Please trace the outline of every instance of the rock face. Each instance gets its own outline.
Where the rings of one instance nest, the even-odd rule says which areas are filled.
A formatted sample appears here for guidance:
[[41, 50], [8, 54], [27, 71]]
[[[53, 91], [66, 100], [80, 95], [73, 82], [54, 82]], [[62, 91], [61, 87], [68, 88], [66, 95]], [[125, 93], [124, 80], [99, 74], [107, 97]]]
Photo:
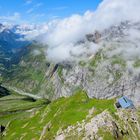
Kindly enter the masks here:
[[[105, 139], [105, 134], [107, 134], [107, 138], [110, 139], [123, 139], [123, 137], [128, 137], [132, 139], [139, 139], [139, 132], [140, 134], [139, 128], [140, 130], [139, 125], [138, 116], [136, 112], [137, 111], [131, 110], [127, 111], [123, 110], [118, 110], [117, 115], [118, 115], [120, 120], [117, 120], [111, 116], [111, 114], [107, 111], [101, 112], [103, 113], [96, 115], [98, 116], [93, 117], [91, 113], [91, 117], [87, 116], [87, 121], [86, 119], [81, 122], [77, 122], [77, 124], [73, 126], [70, 126], [66, 129], [62, 131], [59, 130], [57, 134], [55, 139], [58, 140], [64, 140], [71, 137], [74, 137], [74, 139], [91, 140], [95, 139], [100, 140], [101, 138], [101, 140]], [[135, 130], [133, 130], [134, 128], [132, 127], [135, 127]], [[135, 125], [130, 125], [133, 124]], [[137, 134], [138, 132], [138, 136]]]
[[86, 39], [90, 42], [99, 43], [100, 40], [102, 36], [97, 30], [94, 34], [88, 34], [86, 35]]
[[[120, 26], [111, 27], [109, 30], [105, 30], [102, 34], [104, 35], [98, 45], [104, 46], [96, 55], [83, 62], [71, 64], [71, 67], [64, 66], [60, 75], [56, 72], [53, 77], [52, 81], [54, 89], [54, 98], [57, 98], [59, 96], [70, 96], [76, 88], [83, 88], [87, 93], [89, 97], [94, 98], [101, 98], [99, 99], [108, 98], [112, 98], [123, 95], [127, 96], [134, 101], [135, 105], [140, 105], [140, 72], [139, 53], [135, 51], [137, 51], [139, 47], [138, 40], [134, 36], [134, 39], [130, 38], [130, 33], [132, 37], [133, 36], [131, 31], [136, 29], [137, 33], [138, 31], [139, 24], [131, 24], [127, 22], [125, 23], [121, 23]], [[95, 35], [90, 34], [88, 40], [93, 41]], [[129, 52], [129, 49], [134, 51], [133, 53]]]
[[[62, 96], [67, 96], [71, 95], [73, 90], [77, 87], [81, 87], [87, 91], [89, 97], [94, 98], [111, 98], [123, 95], [129, 96], [138, 106], [140, 99], [139, 90], [140, 92], [140, 66], [138, 62], [139, 61], [139, 57], [136, 52], [132, 53], [128, 51], [130, 46], [131, 50], [133, 50], [137, 49], [138, 53], [140, 53], [139, 49], [137, 48], [140, 48], [138, 42], [136, 40], [137, 36], [135, 39], [130, 38], [130, 33], [132, 37], [133, 36], [131, 31], [136, 29], [137, 32], [139, 32], [138, 28], [140, 24], [136, 24], [132, 25], [128, 22], [124, 23], [120, 23], [122, 24], [119, 26], [112, 27], [108, 30], [103, 31], [102, 41], [100, 41], [99, 45], [103, 46], [101, 50], [94, 56], [88, 60], [84, 62], [83, 61], [84, 65], [77, 64], [73, 64], [71, 68], [67, 69], [68, 68], [64, 67], [62, 72], [61, 79], [63, 79], [63, 83], [57, 86], [59, 87]], [[94, 39], [94, 35], [87, 35], [89, 41], [93, 39]]]
[[106, 98], [111, 98], [124, 95], [128, 96], [130, 98], [135, 101], [135, 102], [138, 106], [140, 99], [139, 93], [140, 87], [140, 75], [138, 74], [131, 75], [128, 71], [124, 71], [120, 68], [116, 70], [114, 67], [106, 65], [103, 65], [95, 70], [94, 69], [94, 73], [87, 68], [84, 68], [80, 66], [77, 66], [73, 67], [67, 75], [65, 75], [65, 68], [63, 71], [64, 75], [62, 77], [63, 79], [63, 83], [61, 83], [61, 80], [59, 76], [58, 78], [57, 72], [55, 75], [53, 80], [55, 89], [55, 97], [60, 96], [68, 96], [72, 94], [74, 92], [72, 92], [76, 87], [80, 87], [86, 90], [89, 97], [94, 98], [99, 98], [101, 99]]

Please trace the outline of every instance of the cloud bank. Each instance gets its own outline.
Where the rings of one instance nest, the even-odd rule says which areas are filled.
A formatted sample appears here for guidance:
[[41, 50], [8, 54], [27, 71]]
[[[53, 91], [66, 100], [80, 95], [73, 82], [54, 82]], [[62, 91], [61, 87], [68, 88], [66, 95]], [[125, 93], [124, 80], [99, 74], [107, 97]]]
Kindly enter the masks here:
[[95, 27], [102, 29], [109, 27], [111, 25], [117, 24], [123, 21], [130, 20], [128, 21], [136, 22], [140, 20], [140, 17], [138, 13], [140, 13], [140, 1], [138, 0], [104, 0], [99, 6], [97, 10], [95, 11], [94, 16], [94, 20], [97, 21], [98, 24], [95, 24]]
[[[108, 28], [112, 25], [116, 25], [120, 23], [121, 22], [128, 20], [128, 21], [135, 22], [140, 21], [140, 15], [139, 17], [140, 9], [140, 0], [103, 0], [103, 1], [98, 7], [96, 11], [92, 12], [93, 11], [88, 11], [81, 15], [76, 14], [66, 18], [65, 19], [57, 20], [50, 21], [50, 22], [42, 26], [42, 29], [39, 30], [39, 32], [35, 31], [36, 35], [34, 36], [36, 40], [48, 46], [47, 48], [47, 52], [46, 53], [49, 58], [54, 61], [59, 61], [72, 60], [75, 58], [85, 57], [89, 54], [93, 54], [97, 53], [95, 52], [101, 47], [93, 43], [79, 44], [76, 43], [78, 42], [85, 39], [85, 35], [93, 32], [96, 30], [102, 31], [106, 28]], [[27, 38], [31, 38], [31, 33], [29, 33]], [[41, 30], [45, 27], [46, 30]]]
[[21, 17], [20, 13], [16, 12], [12, 15], [4, 16], [0, 16], [0, 22], [12, 22], [12, 23], [16, 21], [19, 21]]

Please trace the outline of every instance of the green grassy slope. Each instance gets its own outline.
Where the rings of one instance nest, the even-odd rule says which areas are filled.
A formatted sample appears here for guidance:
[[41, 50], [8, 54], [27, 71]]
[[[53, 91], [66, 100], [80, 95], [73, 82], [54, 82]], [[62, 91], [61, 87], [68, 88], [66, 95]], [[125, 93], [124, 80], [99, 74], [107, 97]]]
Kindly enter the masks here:
[[[24, 96], [20, 96], [16, 94], [14, 94], [0, 98], [0, 124], [6, 126], [6, 130], [4, 133], [3, 140], [20, 140], [18, 139], [25, 140], [53, 140], [56, 136], [59, 130], [64, 131], [70, 126], [77, 126], [77, 122], [81, 124], [85, 121], [85, 123], [89, 123], [92, 119], [98, 115], [102, 114], [104, 112], [109, 112], [113, 119], [109, 121], [115, 121], [119, 127], [117, 131], [120, 136], [119, 138], [123, 140], [128, 140], [129, 138], [133, 139], [135, 138], [139, 138], [139, 135], [137, 127], [137, 123], [133, 123], [136, 122], [132, 120], [131, 115], [139, 112], [137, 111], [133, 113], [128, 110], [120, 110], [120, 114], [125, 114], [126, 116], [122, 118], [118, 115], [118, 111], [116, 110], [114, 104], [116, 99], [104, 100], [92, 99], [88, 98], [87, 94], [82, 90], [77, 90], [73, 96], [66, 98], [61, 98], [54, 101], [50, 103], [43, 100], [34, 101]], [[103, 138], [103, 140], [108, 140], [108, 138], [112, 140], [116, 139], [116, 132], [114, 136], [114, 131], [117, 127], [112, 130], [106, 129], [106, 126], [99, 127], [98, 136]], [[84, 129], [79, 137], [75, 133], [71, 133], [66, 139], [73, 140], [77, 140], [76, 138], [81, 140], [84, 135]], [[89, 116], [89, 111], [95, 108], [90, 117]], [[120, 133], [122, 129], [124, 136]], [[126, 122], [128, 127], [126, 130]], [[76, 131], [75, 127], [72, 131]], [[128, 134], [126, 133], [128, 129]], [[128, 122], [127, 120], [128, 117]], [[138, 122], [139, 124], [139, 119]]]
[[18, 95], [11, 95], [1, 98], [0, 99], [0, 113], [10, 112], [14, 112], [18, 111], [27, 110], [34, 107], [41, 105], [43, 105], [41, 104], [45, 101], [43, 100], [34, 101], [32, 98], [31, 100], [31, 98]]
[[[68, 127], [70, 125], [74, 125], [78, 122], [77, 121], [81, 122], [84, 118], [85, 119], [88, 114], [89, 110], [93, 107], [95, 107], [95, 110], [94, 115], [96, 115], [107, 109], [112, 113], [116, 112], [115, 111], [114, 104], [114, 100], [105, 100], [89, 99], [84, 91], [77, 91], [75, 95], [71, 97], [67, 98], [62, 98], [55, 101], [54, 101], [47, 106], [42, 107], [32, 111], [31, 115], [28, 114], [24, 119], [18, 119], [11, 121], [11, 122], [8, 127], [4, 138], [2, 139], [6, 140], [8, 139], [15, 140], [24, 139], [28, 140], [35, 139], [33, 140], [44, 139], [54, 139], [54, 137], [59, 129], [64, 129]], [[11, 117], [7, 117], [8, 120]]]
[[[44, 81], [46, 71], [48, 68], [47, 63], [44, 52], [43, 51], [43, 47], [42, 47], [38, 45], [31, 45], [26, 48], [26, 52], [23, 56], [23, 54], [21, 54], [22, 56], [20, 59], [19, 63], [14, 65], [14, 63], [7, 71], [3, 76], [3, 82], [8, 85], [16, 87], [20, 89], [24, 89], [25, 91], [30, 93], [37, 94], [39, 89], [40, 89], [40, 86]], [[36, 50], [38, 53], [37, 55], [35, 52]]]
[[42, 100], [44, 99], [37, 100], [37, 101], [32, 98], [26, 96], [22, 96], [17, 94], [10, 91], [9, 92], [10, 95], [5, 96], [0, 98], [0, 125], [7, 125], [9, 121], [16, 120], [17, 118], [21, 119], [30, 115], [31, 114], [26, 112], [31, 109], [36, 109], [37, 107], [37, 109], [49, 103], [49, 101], [47, 100]]

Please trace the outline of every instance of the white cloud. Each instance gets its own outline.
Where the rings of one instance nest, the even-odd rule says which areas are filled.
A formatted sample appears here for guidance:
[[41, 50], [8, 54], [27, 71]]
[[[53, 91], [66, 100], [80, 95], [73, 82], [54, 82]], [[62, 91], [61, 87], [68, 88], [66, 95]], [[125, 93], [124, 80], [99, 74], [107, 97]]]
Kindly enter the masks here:
[[29, 14], [33, 12], [34, 10], [34, 8], [29, 8], [31, 9], [28, 9], [26, 13]]
[[37, 3], [35, 6], [34, 4], [34, 8], [37, 8], [43, 5], [43, 3]]
[[34, 1], [32, 0], [26, 0], [25, 4], [28, 5], [32, 3]]
[[139, 17], [140, 9], [140, 1], [138, 0], [104, 0], [100, 5], [96, 11], [95, 10], [94, 16], [94, 20], [98, 23], [94, 25], [96, 26], [94, 27], [99, 28], [103, 28], [108, 27], [113, 24], [118, 24], [119, 22], [127, 20], [134, 21], [134, 22], [140, 20], [140, 15]]
[[90, 42], [83, 44], [76, 44], [76, 45], [72, 43], [66, 44], [62, 44], [57, 47], [51, 48], [49, 47], [46, 52], [46, 55], [49, 60], [57, 63], [59, 62], [68, 61], [76, 61], [85, 60], [85, 58], [89, 58], [91, 56], [95, 54], [100, 47], [99, 45], [92, 43], [88, 43]]
[[34, 56], [37, 56], [41, 54], [42, 53], [38, 50], [34, 50], [33, 53]]
[[29, 14], [33, 12], [41, 6], [44, 4], [42, 3], [38, 3], [36, 4], [31, 8], [29, 10], [28, 9], [26, 13]]
[[47, 10], [64, 10], [68, 8], [67, 6], [59, 6], [61, 7], [50, 8]]
[[46, 24], [37, 25], [29, 24], [31, 25], [27, 24], [23, 24], [19, 26], [17, 32], [18, 33], [23, 35], [26, 37], [23, 39], [28, 40], [33, 40], [37, 38], [39, 35], [40, 37], [40, 34], [46, 33], [48, 29], [48, 25]]
[[45, 15], [45, 13], [41, 13], [39, 14], [35, 14], [34, 17], [37, 18], [44, 17]]
[[4, 16], [0, 16], [0, 21], [1, 21], [4, 22], [2, 21], [7, 22], [14, 22], [20, 20], [21, 16], [20, 13], [16, 12], [12, 15]]
[[[82, 47], [85, 45], [74, 45], [78, 42], [76, 41], [82, 40], [85, 36], [85, 34], [91, 32], [92, 24], [90, 26], [89, 23], [90, 22], [92, 13], [88, 12], [86, 12], [84, 16], [77, 15], [73, 15], [72, 17], [67, 18], [63, 20], [55, 20], [49, 23], [47, 32], [37, 37], [37, 40], [44, 44], [48, 44], [49, 46], [48, 52], [47, 53], [48, 57], [54, 60], [61, 61], [62, 61], [75, 58], [71, 55], [74, 54], [74, 56], [82, 56], [83, 58], [83, 54], [85, 51], [89, 51], [93, 47], [94, 49], [95, 44], [92, 43], [92, 47], [91, 46], [89, 43], [87, 47]], [[88, 27], [86, 26], [89, 25]], [[81, 49], [81, 53], [80, 51]]]
[[48, 29], [49, 29], [46, 34], [44, 34], [39, 38], [41, 38], [41, 42], [45, 44], [46, 43], [50, 44], [50, 46], [54, 47], [60, 44], [66, 43], [64, 44], [71, 43], [78, 43], [76, 42], [84, 38], [86, 34], [93, 31], [92, 29], [92, 25], [94, 24], [90, 24], [92, 19], [92, 14], [91, 12], [87, 12], [82, 16], [78, 15], [74, 15], [68, 18], [66, 18], [62, 20], [55, 20], [51, 22], [48, 23]]
[[[53, 58], [56, 60], [63, 61], [67, 59], [71, 59], [74, 57], [70, 54], [76, 54], [78, 56], [83, 56], [85, 52], [87, 55], [87, 51], [92, 50], [91, 52], [95, 51], [96, 53], [98, 47], [95, 46], [95, 44], [87, 44], [86, 50], [84, 45], [75, 45], [77, 42], [84, 39], [86, 34], [89, 33], [96, 31], [94, 30], [98, 30], [100, 31], [112, 25], [118, 24], [122, 21], [130, 20], [132, 22], [140, 21], [140, 15], [139, 17], [140, 9], [140, 0], [104, 0], [99, 6], [95, 12], [87, 11], [84, 15], [80, 15], [76, 14], [61, 20], [55, 20], [51, 21], [47, 24], [44, 26], [47, 26], [47, 30], [43, 31], [39, 30], [39, 34], [38, 34], [36, 30], [36, 36], [39, 35], [37, 38], [36, 39], [41, 42], [41, 43], [46, 44], [49, 46], [49, 50], [47, 47], [47, 54], [52, 60]], [[92, 47], [96, 49], [91, 49]]]

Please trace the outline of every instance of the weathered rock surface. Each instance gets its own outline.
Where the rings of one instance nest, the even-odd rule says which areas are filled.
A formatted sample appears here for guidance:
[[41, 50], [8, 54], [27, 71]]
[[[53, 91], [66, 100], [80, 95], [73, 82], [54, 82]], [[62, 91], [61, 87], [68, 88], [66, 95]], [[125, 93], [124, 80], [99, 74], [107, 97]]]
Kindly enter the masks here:
[[[73, 137], [74, 140], [82, 138], [80, 139], [85, 140], [94, 140], [92, 139], [99, 140], [103, 140], [105, 135], [107, 132], [111, 133], [111, 139], [123, 139], [123, 137], [134, 140], [136, 139], [137, 140], [139, 139], [140, 129], [138, 115], [135, 110], [118, 110], [117, 114], [115, 115], [118, 115], [119, 119], [116, 120], [108, 111], [105, 111], [98, 115], [93, 117], [93, 116], [89, 118], [87, 116], [87, 119], [82, 121], [83, 122], [77, 122], [77, 125], [71, 126], [70, 126], [66, 129], [62, 131], [59, 130], [55, 139], [58, 140], [65, 140], [68, 138]], [[109, 136], [108, 137], [109, 139]]]

